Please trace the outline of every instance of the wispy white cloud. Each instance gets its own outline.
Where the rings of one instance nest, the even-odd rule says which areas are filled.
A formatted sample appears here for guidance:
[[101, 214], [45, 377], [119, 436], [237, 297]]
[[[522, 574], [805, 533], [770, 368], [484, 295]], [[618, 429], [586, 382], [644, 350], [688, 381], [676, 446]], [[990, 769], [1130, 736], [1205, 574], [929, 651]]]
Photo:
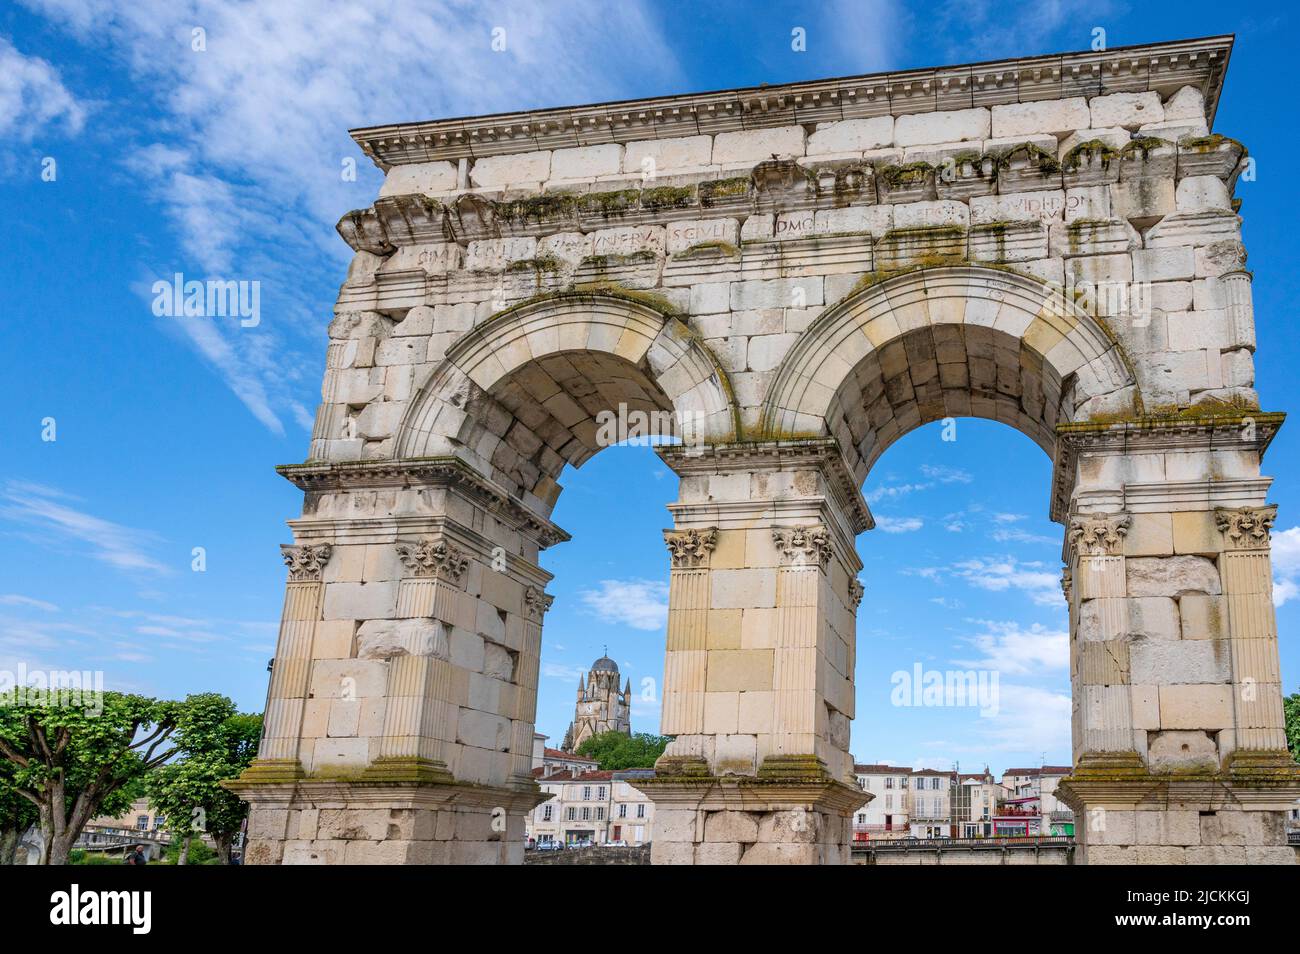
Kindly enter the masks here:
[[0, 594], [0, 605], [29, 607], [49, 612], [57, 612], [59, 607], [53, 603], [17, 594]]
[[0, 35], [0, 141], [30, 142], [35, 136], [53, 131], [75, 136], [81, 131], [86, 120], [87, 106], [76, 98], [66, 87], [59, 71], [46, 60], [22, 53], [8, 38]]
[[877, 528], [886, 533], [895, 534], [913, 532], [923, 528], [924, 522], [920, 517], [892, 517], [877, 515], [875, 519]]
[[0, 518], [22, 526], [34, 527], [37, 531], [26, 535], [35, 542], [60, 545], [83, 544], [89, 548], [89, 555], [120, 570], [165, 574], [172, 571], [148, 552], [159, 540], [152, 532], [126, 527], [71, 506], [69, 502], [76, 499], [56, 489], [29, 483], [10, 481], [0, 493]]
[[957, 562], [947, 566], [931, 566], [907, 568], [902, 572], [941, 584], [951, 580], [958, 580], [976, 588], [995, 592], [1022, 591], [1036, 604], [1046, 606], [1060, 606], [1064, 602], [1060, 587], [1060, 572], [1039, 561], [1020, 561], [1011, 556], [974, 558]]
[[638, 579], [630, 580], [607, 580], [599, 581], [597, 589], [585, 589], [579, 594], [583, 604], [595, 615], [605, 622], [626, 625], [638, 630], [653, 631], [666, 628], [668, 610], [668, 586], [664, 582]]
[[1051, 629], [1035, 622], [1027, 626], [1018, 622], [973, 619], [966, 622], [981, 627], [983, 631], [963, 639], [981, 654], [976, 657], [952, 660], [959, 666], [981, 669], [995, 670], [1005, 675], [1039, 674], [1069, 667], [1069, 636], [1065, 630]]

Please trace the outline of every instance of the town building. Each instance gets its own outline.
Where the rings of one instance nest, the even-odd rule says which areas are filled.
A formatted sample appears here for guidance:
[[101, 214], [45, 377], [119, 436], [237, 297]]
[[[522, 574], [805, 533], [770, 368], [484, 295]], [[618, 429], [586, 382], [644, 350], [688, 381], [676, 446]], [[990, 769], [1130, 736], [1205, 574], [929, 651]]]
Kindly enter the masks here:
[[907, 837], [910, 833], [909, 820], [910, 816], [909, 787], [912, 768], [879, 764], [855, 764], [854, 771], [859, 787], [873, 796], [871, 801], [856, 810], [853, 821], [853, 841], [860, 842]]
[[545, 769], [535, 769], [533, 773], [542, 791], [551, 797], [528, 813], [525, 829], [526, 844], [530, 847], [552, 844], [574, 846], [622, 843], [633, 846], [650, 843], [652, 839], [653, 803], [634, 786], [635, 780], [653, 776], [653, 769], [633, 769], [617, 771], [588, 770], [582, 771], [560, 768], [544, 775]]

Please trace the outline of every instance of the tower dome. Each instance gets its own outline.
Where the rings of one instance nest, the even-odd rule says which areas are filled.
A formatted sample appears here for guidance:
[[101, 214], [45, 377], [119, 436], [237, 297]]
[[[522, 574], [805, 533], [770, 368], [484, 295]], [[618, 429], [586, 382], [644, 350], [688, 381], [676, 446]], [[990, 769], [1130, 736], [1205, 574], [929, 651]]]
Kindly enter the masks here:
[[602, 656], [592, 664], [591, 670], [595, 672], [619, 672], [618, 667], [614, 660], [606, 656]]

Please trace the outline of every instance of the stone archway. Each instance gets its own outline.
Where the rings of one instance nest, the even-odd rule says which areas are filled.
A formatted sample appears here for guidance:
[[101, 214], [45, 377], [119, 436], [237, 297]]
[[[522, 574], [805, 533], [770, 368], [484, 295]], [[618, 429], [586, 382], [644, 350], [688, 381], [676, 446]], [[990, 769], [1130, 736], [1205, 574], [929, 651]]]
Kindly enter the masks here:
[[232, 787], [251, 803], [250, 863], [519, 861], [524, 815], [539, 799], [530, 761], [542, 621], [551, 599], [538, 553], [568, 537], [551, 519], [562, 471], [603, 447], [601, 413], [669, 414], [685, 443], [658, 450], [681, 481], [665, 538], [671, 583], [661, 731], [675, 738], [652, 778], [636, 784], [657, 803], [652, 856], [657, 863], [846, 862], [849, 815], [869, 797], [854, 786], [849, 743], [861, 567], [854, 540], [874, 523], [859, 490], [872, 464], [897, 437], [929, 420], [970, 415], [1002, 421], [1030, 435], [1054, 460], [1049, 514], [1063, 527], [1064, 585], [1070, 611], [1074, 770], [1059, 791], [1080, 817], [1081, 857], [1088, 862], [1295, 861], [1280, 828], [1300, 782], [1285, 747], [1269, 556], [1273, 516], [1261, 459], [1283, 416], [1261, 412], [1253, 378], [1254, 316], [1234, 187], [1246, 155], [1240, 143], [1210, 132], [1232, 42], [1223, 37], [1001, 62], [932, 70], [353, 131], [387, 179], [371, 207], [346, 214], [337, 229], [355, 252], [331, 325], [322, 398], [306, 463], [278, 468], [306, 494], [284, 555], [289, 577], [259, 759]]
[[874, 461], [892, 442], [917, 426], [944, 418], [981, 417], [1010, 424], [1028, 435], [1055, 460], [1058, 425], [1140, 408], [1139, 386], [1121, 344], [1100, 320], [1085, 313], [1059, 288], [1005, 269], [965, 266], [920, 268], [879, 281], [840, 302], [816, 320], [785, 357], [764, 407], [764, 430], [774, 437], [811, 433], [835, 437], [860, 485]]

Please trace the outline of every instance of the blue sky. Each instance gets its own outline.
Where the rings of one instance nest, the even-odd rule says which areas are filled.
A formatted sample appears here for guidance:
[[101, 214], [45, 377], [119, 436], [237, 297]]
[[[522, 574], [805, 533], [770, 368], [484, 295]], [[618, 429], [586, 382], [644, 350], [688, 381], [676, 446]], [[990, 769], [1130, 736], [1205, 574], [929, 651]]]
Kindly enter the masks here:
[[[220, 3], [203, 0], [23, 0], [0, 11], [0, 203], [7, 211], [4, 409], [0, 424], [0, 667], [104, 669], [109, 685], [166, 696], [219, 689], [248, 709], [261, 709], [284, 586], [278, 548], [302, 500], [271, 468], [304, 459], [324, 358], [325, 328], [350, 252], [332, 229], [342, 212], [370, 204], [381, 180], [346, 136], [348, 127], [1083, 49], [1102, 26], [1110, 46], [1229, 32], [1239, 37], [1215, 129], [1244, 141], [1258, 161], [1258, 180], [1240, 184], [1257, 308], [1259, 385], [1265, 409], [1289, 410], [1298, 350], [1289, 326], [1296, 114], [1291, 96], [1272, 85], [1293, 57], [1294, 17], [1259, 5], [1044, 3], [1014, 9], [990, 3], [617, 4], [382, 3]], [[1058, 595], [1060, 529], [1046, 519], [1050, 461], [1027, 438], [999, 424], [960, 421], [957, 441], [943, 442], [935, 424], [904, 437], [880, 460], [865, 490], [883, 527], [858, 539], [866, 593], [859, 619], [858, 710], [852, 749], [859, 759], [941, 767], [1069, 761], [1065, 612]], [[570, 717], [576, 675], [607, 646], [637, 688], [661, 678], [667, 563], [660, 536], [675, 483], [648, 448], [613, 448], [567, 477], [555, 518], [575, 539], [545, 555], [557, 600], [546, 622], [538, 727], [558, 742]], [[1300, 685], [1298, 494], [1294, 480], [1300, 430], [1284, 427], [1265, 461], [1280, 509], [1276, 547], [1283, 674], [1290, 690]], [[156, 318], [149, 307], [151, 282], [176, 273], [262, 283], [261, 324]], [[992, 719], [969, 709], [890, 706], [891, 672], [924, 668], [998, 668], [1002, 706]], [[654, 732], [658, 705], [638, 700], [633, 726]], [[791, 30], [806, 30], [806, 52], [791, 51]], [[493, 28], [506, 29], [507, 51], [491, 50]], [[205, 548], [206, 571], [191, 570], [193, 548]], [[355, 182], [340, 172], [355, 160]]]

